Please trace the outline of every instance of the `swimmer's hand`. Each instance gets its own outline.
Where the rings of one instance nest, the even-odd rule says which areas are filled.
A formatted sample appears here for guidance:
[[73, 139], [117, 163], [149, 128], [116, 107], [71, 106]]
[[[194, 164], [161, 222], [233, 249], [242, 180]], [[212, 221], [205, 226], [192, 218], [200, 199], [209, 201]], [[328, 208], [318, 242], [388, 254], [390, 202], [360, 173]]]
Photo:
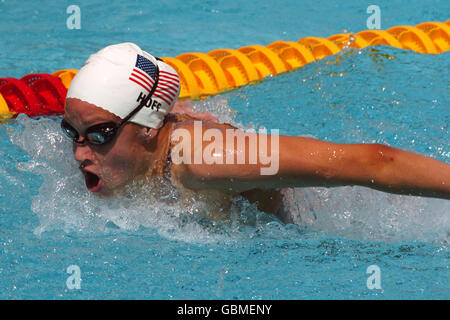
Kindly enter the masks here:
[[[202, 136], [195, 138], [193, 123], [179, 127], [186, 130], [184, 134], [189, 133], [191, 139], [183, 139], [187, 145], [172, 140], [172, 147], [179, 147], [172, 150], [172, 160], [176, 150], [180, 151], [180, 143], [183, 147], [183, 153], [191, 155], [191, 159], [184, 157], [181, 163], [172, 166], [173, 176], [185, 187], [196, 190], [215, 189], [237, 193], [255, 189], [268, 189], [292, 187], [329, 187], [349, 185], [359, 185], [391, 193], [450, 199], [450, 164], [427, 157], [380, 144], [349, 144], [331, 143], [309, 138], [285, 136], [265, 136], [255, 133], [245, 133], [236, 129], [237, 136], [248, 135], [244, 143], [226, 143], [227, 134], [223, 125], [212, 123], [203, 125], [202, 130], [217, 129], [213, 136], [221, 133], [222, 139], [214, 138], [219, 142], [223, 139], [223, 151], [217, 145], [213, 148], [212, 140], [202, 141]], [[236, 164], [238, 157], [245, 155], [244, 164]], [[255, 151], [257, 160], [252, 163], [254, 159]], [[197, 161], [191, 161], [197, 156]]]
[[194, 111], [192, 108], [188, 107], [193, 105], [193, 102], [190, 100], [180, 100], [182, 101], [177, 101], [170, 112], [170, 113], [179, 114], [185, 114], [190, 116], [195, 119], [207, 121], [218, 122], [218, 119], [212, 115], [208, 113], [201, 113]]

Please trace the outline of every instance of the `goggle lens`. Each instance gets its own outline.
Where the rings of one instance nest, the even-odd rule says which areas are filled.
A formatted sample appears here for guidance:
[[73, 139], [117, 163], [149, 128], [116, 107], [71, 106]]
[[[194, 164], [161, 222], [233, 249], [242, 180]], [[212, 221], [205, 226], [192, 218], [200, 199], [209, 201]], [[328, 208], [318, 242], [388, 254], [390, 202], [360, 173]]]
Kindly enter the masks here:
[[86, 133], [86, 138], [90, 143], [95, 144], [104, 144], [110, 141], [114, 138], [116, 132], [116, 128], [110, 125], [106, 124], [105, 125], [104, 127], [99, 127], [95, 128], [95, 131], [91, 129], [88, 129]]
[[61, 123], [61, 127], [64, 133], [70, 138], [77, 141], [79, 136], [78, 133], [64, 118]]

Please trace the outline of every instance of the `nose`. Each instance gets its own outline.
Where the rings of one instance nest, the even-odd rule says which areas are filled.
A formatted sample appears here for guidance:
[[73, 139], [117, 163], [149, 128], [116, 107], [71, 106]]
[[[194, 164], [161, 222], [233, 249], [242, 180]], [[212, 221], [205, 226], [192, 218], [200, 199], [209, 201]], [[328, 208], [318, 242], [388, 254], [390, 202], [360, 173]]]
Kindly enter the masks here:
[[73, 148], [74, 156], [75, 160], [82, 162], [86, 160], [93, 160], [93, 154], [91, 149], [89, 145], [85, 143], [83, 144], [81, 144], [73, 143]]

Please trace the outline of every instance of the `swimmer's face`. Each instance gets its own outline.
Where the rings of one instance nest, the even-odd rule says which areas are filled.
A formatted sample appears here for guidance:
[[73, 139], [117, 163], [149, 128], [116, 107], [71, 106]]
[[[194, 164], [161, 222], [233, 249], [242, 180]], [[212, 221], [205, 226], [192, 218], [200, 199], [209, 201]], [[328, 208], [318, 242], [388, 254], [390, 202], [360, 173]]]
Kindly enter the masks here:
[[[148, 165], [147, 151], [142, 132], [146, 129], [136, 124], [128, 122], [121, 127], [112, 141], [102, 145], [98, 145], [87, 143], [81, 144], [73, 143], [73, 150], [75, 159], [79, 162], [81, 171], [83, 172], [85, 178], [86, 186], [90, 191], [102, 194], [109, 194], [130, 182], [135, 177], [146, 172]], [[119, 124], [121, 119], [113, 114], [101, 108], [75, 98], [67, 98], [66, 103], [65, 113], [64, 117], [68, 122], [80, 135], [79, 142], [85, 139], [84, 132], [90, 127], [94, 125], [110, 122]]]

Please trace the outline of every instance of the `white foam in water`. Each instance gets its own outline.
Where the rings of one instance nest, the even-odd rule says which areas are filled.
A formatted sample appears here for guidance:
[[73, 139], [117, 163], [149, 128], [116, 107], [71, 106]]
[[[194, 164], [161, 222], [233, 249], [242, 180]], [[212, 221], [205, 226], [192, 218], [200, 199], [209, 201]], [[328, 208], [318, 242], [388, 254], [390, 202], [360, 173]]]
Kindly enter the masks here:
[[306, 226], [311, 230], [320, 230], [332, 234], [355, 239], [394, 241], [412, 240], [427, 241], [448, 241], [450, 226], [450, 201], [439, 199], [399, 195], [382, 192], [368, 188], [356, 186], [348, 186], [335, 188], [304, 188], [291, 191], [297, 201], [294, 216], [295, 221]]
[[[18, 169], [28, 171], [38, 175], [43, 179], [38, 195], [33, 198], [32, 210], [40, 219], [40, 225], [35, 231], [36, 235], [51, 230], [62, 229], [68, 232], [107, 231], [111, 226], [126, 230], [137, 230], [142, 227], [155, 229], [161, 235], [168, 238], [191, 242], [206, 242], [231, 239], [241, 230], [240, 222], [246, 221], [253, 225], [253, 231], [280, 229], [288, 238], [299, 233], [289, 232], [291, 226], [283, 226], [256, 211], [255, 207], [243, 201], [238, 200], [230, 213], [234, 222], [225, 230], [213, 221], [196, 214], [208, 205], [197, 199], [189, 205], [177, 201], [180, 192], [162, 179], [135, 181], [122, 194], [110, 199], [98, 197], [87, 190], [83, 178], [73, 157], [71, 142], [60, 133], [59, 120], [48, 118], [34, 120], [20, 114], [15, 121], [20, 125], [8, 126], [8, 135], [13, 143], [26, 151], [32, 159], [27, 162], [21, 162], [17, 164]], [[286, 195], [291, 198], [290, 205], [294, 213], [292, 220], [309, 230], [356, 239], [391, 241], [411, 240], [430, 241], [447, 241], [450, 228], [450, 201], [436, 199], [394, 195], [361, 187], [305, 188], [286, 191]], [[225, 100], [217, 98], [206, 100], [196, 106], [195, 110], [213, 113], [222, 121], [234, 122], [227, 105]], [[252, 232], [244, 234], [244, 237], [253, 236]]]

